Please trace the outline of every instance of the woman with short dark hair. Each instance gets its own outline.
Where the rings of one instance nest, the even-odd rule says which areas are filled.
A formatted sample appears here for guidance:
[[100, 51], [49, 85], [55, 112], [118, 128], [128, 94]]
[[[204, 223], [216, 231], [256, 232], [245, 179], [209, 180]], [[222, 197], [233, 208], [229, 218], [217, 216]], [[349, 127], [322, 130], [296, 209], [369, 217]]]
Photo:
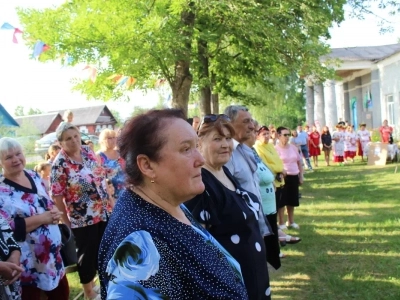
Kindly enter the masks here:
[[99, 258], [99, 269], [103, 299], [248, 299], [242, 277], [239, 264], [193, 217], [187, 209], [181, 204], [204, 191], [201, 173], [204, 160], [197, 149], [197, 137], [195, 132], [185, 119], [182, 111], [173, 109], [153, 110], [133, 118], [124, 127], [118, 142], [121, 155], [125, 160], [128, 186], [120, 195], [112, 214], [100, 247]]
[[[279, 228], [283, 230], [289, 227], [296, 229], [300, 228], [298, 224], [294, 222], [294, 208], [299, 206], [299, 187], [303, 182], [303, 174], [302, 159], [296, 147], [289, 143], [290, 133], [289, 129], [285, 127], [278, 127], [277, 131], [278, 135], [279, 141], [275, 148], [283, 162], [285, 173], [285, 184], [283, 188], [282, 194], [278, 204], [278, 220]], [[286, 206], [288, 220], [285, 226], [284, 217], [284, 210]]]

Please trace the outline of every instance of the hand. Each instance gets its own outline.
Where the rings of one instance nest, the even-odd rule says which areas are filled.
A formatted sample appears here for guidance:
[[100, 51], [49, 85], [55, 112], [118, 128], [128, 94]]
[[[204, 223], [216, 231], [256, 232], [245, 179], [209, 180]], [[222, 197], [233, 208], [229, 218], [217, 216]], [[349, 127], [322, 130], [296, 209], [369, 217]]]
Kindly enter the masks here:
[[51, 211], [50, 209], [50, 212], [52, 216], [53, 220], [53, 224], [58, 224], [60, 222], [61, 216], [64, 214], [58, 210], [60, 209], [58, 209], [55, 205]]
[[304, 180], [303, 181], [303, 176], [300, 172], [299, 177], [299, 185], [302, 185]]
[[4, 279], [8, 279], [3, 284], [8, 285], [14, 283], [20, 276], [24, 269], [18, 265], [7, 261], [5, 262], [0, 262], [0, 274]]

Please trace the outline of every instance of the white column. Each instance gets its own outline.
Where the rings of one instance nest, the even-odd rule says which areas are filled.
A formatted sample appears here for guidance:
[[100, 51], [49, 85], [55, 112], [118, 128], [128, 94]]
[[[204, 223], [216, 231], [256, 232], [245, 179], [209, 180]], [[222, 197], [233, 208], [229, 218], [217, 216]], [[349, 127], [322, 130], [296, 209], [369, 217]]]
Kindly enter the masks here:
[[[324, 89], [322, 84], [320, 83], [319, 83], [314, 85], [314, 89], [315, 109], [314, 107], [315, 113], [315, 118], [314, 120], [318, 130], [320, 131], [325, 124], [326, 124], [325, 119], [325, 112]], [[314, 124], [309, 124], [312, 125]]]
[[314, 88], [312, 82], [307, 80], [305, 86], [306, 84], [306, 120], [307, 124], [311, 125], [314, 124]]
[[329, 127], [330, 129], [334, 128], [334, 125], [336, 125], [338, 121], [337, 107], [336, 100], [336, 93], [335, 89], [336, 89], [335, 81], [333, 80], [327, 80], [324, 84], [324, 89], [325, 111], [325, 121], [326, 121], [325, 125]]

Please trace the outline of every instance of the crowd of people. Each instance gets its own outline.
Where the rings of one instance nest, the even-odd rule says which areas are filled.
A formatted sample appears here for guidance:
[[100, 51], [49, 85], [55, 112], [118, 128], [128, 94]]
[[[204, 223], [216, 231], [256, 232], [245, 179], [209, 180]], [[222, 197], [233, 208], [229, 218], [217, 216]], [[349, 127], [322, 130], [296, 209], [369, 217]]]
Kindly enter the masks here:
[[[85, 299], [271, 299], [268, 264], [279, 270], [282, 260], [285, 256], [280, 247], [300, 242], [302, 238], [287, 234], [287, 228], [299, 230], [301, 226], [295, 222], [295, 208], [301, 204], [299, 189], [304, 180], [304, 169], [314, 170], [309, 157], [317, 168], [321, 148], [325, 155], [325, 162], [329, 166], [331, 149], [334, 154], [334, 161], [341, 163], [354, 158], [357, 147], [362, 151], [371, 138], [363, 123], [357, 133], [349, 126], [339, 123], [332, 136], [326, 126], [320, 135], [315, 126], [310, 130], [299, 125], [296, 131], [283, 126], [276, 127], [257, 124], [246, 107], [233, 105], [226, 108], [223, 114], [186, 119], [182, 111], [173, 109], [153, 110], [130, 119], [120, 131], [105, 129], [99, 135], [100, 150], [96, 152], [81, 140], [79, 129], [71, 123], [73, 116], [66, 112], [65, 120], [56, 130], [57, 144], [49, 147], [47, 161], [37, 165], [35, 170], [27, 170], [23, 149], [15, 139], [5, 137], [0, 139], [0, 200], [1, 244], [0, 251], [1, 299], [40, 299], [44, 293], [49, 300], [69, 299], [69, 287], [61, 252], [62, 246], [61, 234], [58, 224], [63, 223], [70, 228], [74, 236], [78, 258], [77, 269]], [[99, 275], [101, 287], [93, 281]], [[391, 130], [384, 128], [384, 134]]]

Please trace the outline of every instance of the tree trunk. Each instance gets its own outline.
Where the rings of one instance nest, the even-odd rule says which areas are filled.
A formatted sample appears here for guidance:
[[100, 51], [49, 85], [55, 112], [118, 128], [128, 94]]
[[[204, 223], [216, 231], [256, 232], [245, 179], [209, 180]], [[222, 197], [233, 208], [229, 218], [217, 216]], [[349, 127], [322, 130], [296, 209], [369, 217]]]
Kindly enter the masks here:
[[209, 63], [208, 50], [208, 46], [207, 42], [201, 39], [197, 40], [198, 51], [199, 71], [200, 87], [200, 91], [199, 98], [201, 115], [203, 116], [211, 113], [211, 82], [209, 76]]
[[219, 95], [217, 92], [216, 94], [212, 94], [211, 96], [212, 108], [212, 113], [215, 114], [219, 114]]
[[175, 77], [174, 81], [171, 85], [172, 91], [172, 107], [175, 108], [182, 109], [186, 117], [187, 115], [189, 98], [192, 81], [192, 77], [189, 70], [190, 62], [186, 61], [177, 61], [175, 65]]
[[182, 37], [182, 41], [176, 41], [182, 43], [182, 49], [177, 53], [177, 57], [183, 58], [175, 62], [175, 72], [173, 81], [170, 83], [172, 90], [172, 107], [182, 109], [186, 117], [187, 115], [189, 98], [190, 94], [190, 90], [192, 82], [192, 76], [190, 72], [190, 65], [191, 57], [193, 32], [195, 20], [195, 14], [193, 13], [194, 7], [194, 2], [189, 2], [189, 10], [181, 12], [181, 21], [183, 24], [181, 31]]
[[212, 71], [211, 78], [211, 103], [212, 113], [215, 114], [219, 114], [219, 95], [216, 91], [215, 87], [216, 83], [215, 73], [213, 72]]

